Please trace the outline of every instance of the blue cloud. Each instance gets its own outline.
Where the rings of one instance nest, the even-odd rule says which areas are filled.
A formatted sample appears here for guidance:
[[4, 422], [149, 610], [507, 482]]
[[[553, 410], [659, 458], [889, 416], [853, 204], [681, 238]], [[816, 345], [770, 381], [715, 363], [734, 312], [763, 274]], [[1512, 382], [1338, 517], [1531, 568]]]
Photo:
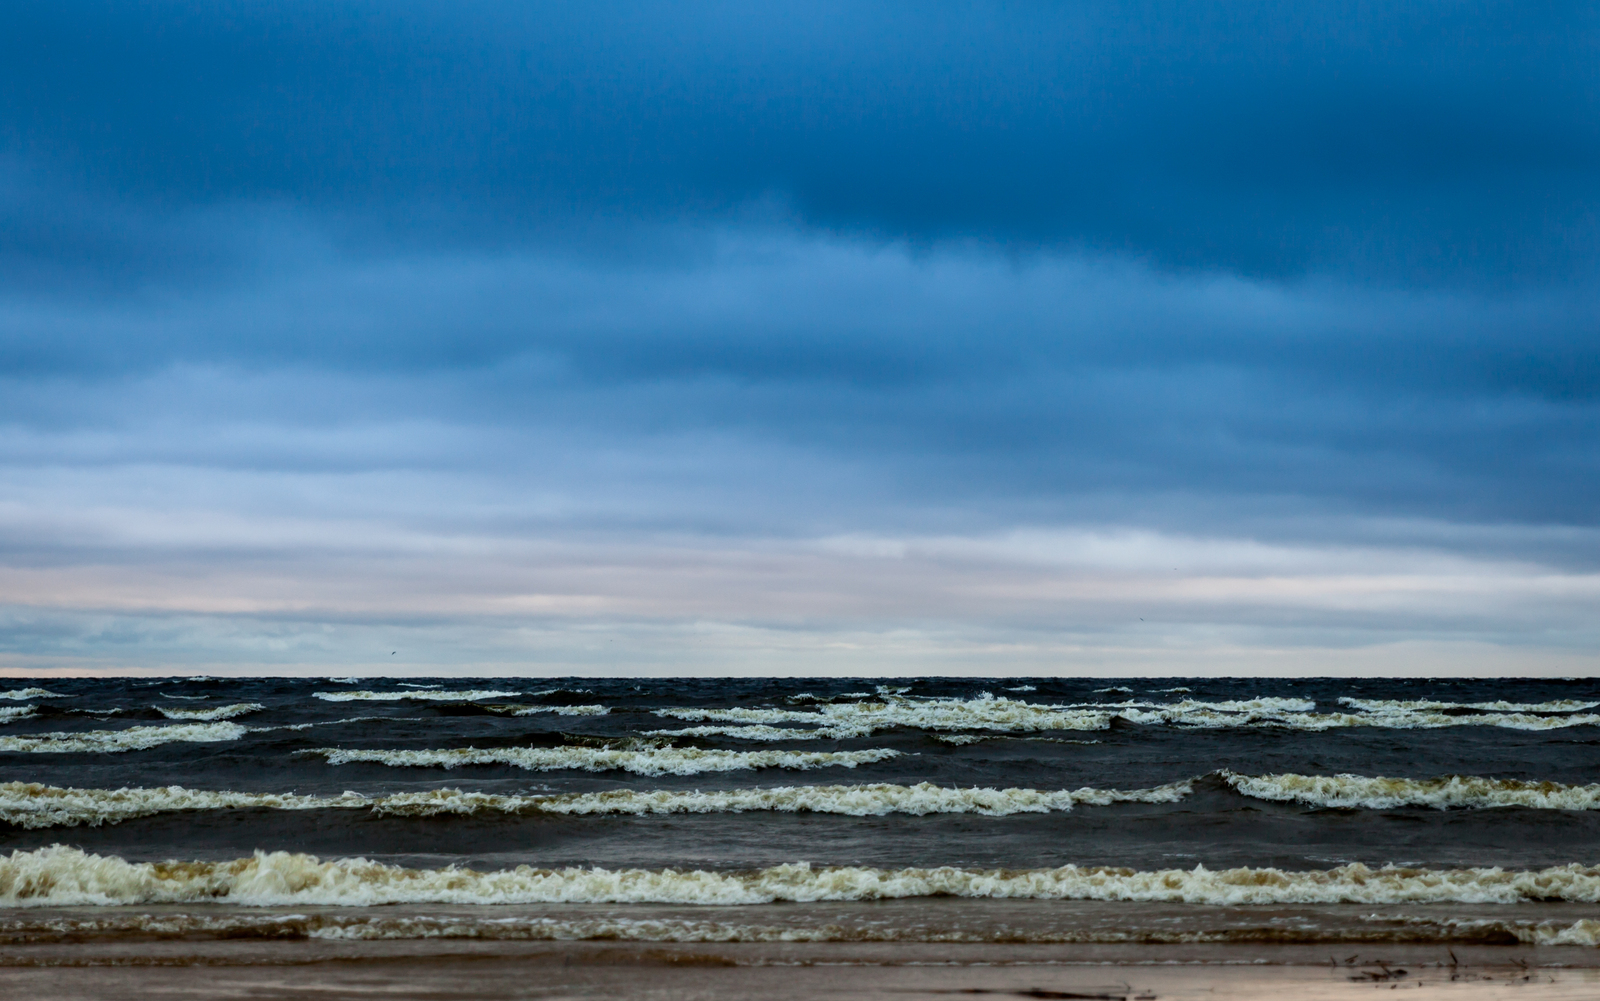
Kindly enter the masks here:
[[[1222, 622], [1238, 644], [1352, 646], [1388, 638], [1592, 649], [1579, 608], [1590, 594], [1600, 423], [1599, 17], [1585, 4], [816, 4], [206, 3], [65, 2], [0, 10], [0, 239], [0, 655], [124, 648], [201, 664], [216, 650], [316, 650], [327, 622], [403, 618], [494, 660], [510, 613], [604, 622], [693, 648], [693, 622], [846, 635], [966, 620], [973, 651], [1066, 620], [1043, 594], [1072, 593], [1073, 637], [1114, 635], [1130, 607], [1159, 607], [1180, 647]], [[1098, 538], [1145, 574], [1178, 571], [1126, 553], [1196, 549], [1194, 605], [1153, 576], [1133, 598], [1078, 594], [1073, 575], [1109, 574]], [[1323, 597], [1285, 605], [1251, 576], [1282, 574]], [[416, 573], [386, 612], [348, 598]], [[1333, 598], [1370, 563], [1409, 582], [1350, 584], [1371, 599]], [[1037, 534], [1068, 554], [1042, 572], [1025, 551]], [[1507, 603], [1450, 603], [1456, 578]], [[556, 643], [582, 663], [582, 628]], [[1227, 554], [1277, 546], [1257, 564]]]
[[1091, 6], [629, 4], [602, 12], [556, 4], [163, 3], [135, 7], [94, 2], [11, 8], [0, 33], [0, 77], [11, 94], [0, 130], [14, 154], [95, 189], [165, 205], [280, 200], [370, 218], [370, 238], [516, 242], [542, 230], [618, 220], [724, 216], [766, 199], [808, 225], [914, 241], [964, 238], [1114, 251], [1170, 265], [1277, 275], [1341, 268], [1397, 282], [1536, 281], [1587, 274], [1593, 265], [1600, 130], [1596, 125], [1595, 12], [1583, 4], [1454, 3], [1261, 6], [1118, 2]]

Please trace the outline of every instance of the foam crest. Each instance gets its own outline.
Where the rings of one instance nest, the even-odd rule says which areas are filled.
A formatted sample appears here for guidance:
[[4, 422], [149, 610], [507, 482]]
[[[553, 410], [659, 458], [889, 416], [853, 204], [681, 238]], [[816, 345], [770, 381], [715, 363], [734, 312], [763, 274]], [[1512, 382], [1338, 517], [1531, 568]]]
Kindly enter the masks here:
[[0, 861], [0, 903], [15, 907], [228, 902], [246, 906], [295, 905], [364, 906], [409, 903], [477, 904], [600, 903], [754, 904], [781, 901], [842, 901], [934, 897], [1178, 902], [1210, 905], [1492, 903], [1600, 900], [1600, 870], [1575, 864], [1531, 871], [1492, 869], [1430, 870], [1350, 865], [1324, 871], [1286, 871], [1270, 868], [1156, 870], [1069, 866], [1031, 870], [979, 870], [951, 867], [886, 869], [789, 864], [754, 871], [543, 869], [526, 866], [487, 872], [452, 867], [438, 870], [409, 869], [359, 858], [324, 861], [309, 855], [274, 852], [223, 862], [134, 863], [60, 846], [14, 853]]
[[784, 787], [696, 792], [627, 790], [547, 797], [536, 804], [542, 812], [570, 814], [625, 814], [722, 813], [758, 811], [807, 812], [855, 816], [963, 814], [994, 816], [1071, 810], [1075, 805], [1107, 805], [1120, 802], [1170, 803], [1179, 801], [1192, 791], [1191, 783], [1183, 782], [1142, 790], [1103, 790], [1086, 787], [1078, 790], [1044, 791], [1021, 788], [950, 788], [924, 782], [913, 785], [880, 784]]
[[67, 697], [35, 686], [29, 688], [4, 691], [0, 691], [0, 700], [18, 701], [49, 697]]
[[738, 739], [760, 741], [799, 740], [809, 740], [821, 738], [836, 738], [836, 734], [831, 730], [781, 727], [759, 724], [738, 725], [709, 725], [677, 729], [666, 729], [643, 731], [644, 736], [676, 738], [730, 737]]
[[1247, 700], [1232, 700], [1208, 701], [1185, 699], [1175, 703], [1161, 703], [1131, 700], [1113, 703], [1089, 703], [1077, 704], [1072, 708], [1118, 709], [1151, 709], [1181, 714], [1195, 712], [1254, 713], [1309, 713], [1316, 709], [1316, 701], [1300, 698], [1263, 697]]
[[228, 719], [265, 709], [262, 703], [237, 703], [218, 707], [202, 709], [184, 709], [159, 706], [154, 707], [167, 719], [211, 722]]
[[828, 752], [770, 751], [734, 751], [668, 747], [637, 750], [581, 747], [528, 747], [484, 748], [468, 747], [455, 749], [379, 750], [324, 748], [306, 752], [325, 756], [330, 764], [373, 763], [397, 767], [452, 767], [500, 764], [541, 771], [569, 769], [591, 771], [621, 770], [645, 776], [682, 775], [774, 768], [805, 770], [828, 767], [850, 768], [898, 757], [900, 752], [888, 749]]
[[96, 827], [162, 813], [241, 808], [266, 808], [290, 810], [370, 805], [368, 799], [349, 792], [342, 797], [322, 797], [287, 794], [197, 791], [178, 786], [108, 790], [53, 787], [36, 783], [10, 782], [0, 784], [0, 821], [27, 829], [82, 826]]
[[594, 716], [605, 715], [609, 713], [609, 708], [603, 705], [596, 704], [592, 705], [536, 706], [523, 707], [515, 711], [512, 715], [519, 716], [527, 716], [548, 713], [565, 716]]
[[491, 690], [446, 691], [427, 689], [418, 689], [403, 691], [376, 691], [314, 692], [312, 697], [322, 700], [336, 702], [359, 701], [391, 701], [414, 700], [437, 701], [476, 701], [517, 696], [518, 692]]
[[987, 729], [1025, 732], [1068, 729], [1081, 730], [1109, 728], [1110, 714], [1029, 703], [986, 694], [976, 699], [913, 699], [890, 694], [873, 701], [820, 704], [811, 709], [747, 708], [678, 708], [657, 710], [658, 715], [694, 722], [754, 724], [801, 723], [816, 727], [811, 735], [836, 739], [865, 736], [880, 730], [899, 727], [933, 730]]
[[9, 723], [36, 715], [35, 706], [8, 706], [0, 708], [0, 724]]
[[25, 736], [0, 737], [0, 752], [21, 753], [117, 753], [146, 749], [173, 742], [218, 742], [236, 740], [249, 731], [241, 725], [225, 722], [140, 726], [114, 731], [59, 732]]
[[1331, 808], [1390, 809], [1405, 806], [1424, 806], [1438, 809], [1516, 807], [1539, 809], [1582, 810], [1600, 809], [1600, 784], [1573, 786], [1552, 782], [1527, 782], [1456, 775], [1427, 780], [1362, 776], [1347, 774], [1324, 776], [1291, 773], [1247, 776], [1224, 770], [1217, 774], [1240, 794], [1263, 800], [1300, 803]]
[[1167, 803], [1179, 801], [1192, 792], [1192, 783], [1182, 782], [1141, 790], [1082, 789], [1044, 792], [1030, 789], [948, 788], [925, 783], [910, 786], [889, 784], [799, 786], [711, 791], [630, 790], [554, 795], [502, 795], [442, 789], [369, 797], [352, 792], [332, 796], [192, 790], [179, 786], [106, 790], [53, 787], [36, 783], [0, 783], [0, 821], [26, 829], [107, 825], [161, 813], [253, 808], [285, 810], [366, 809], [377, 815], [422, 816], [479, 814], [642, 815], [756, 812], [806, 812], [853, 816], [916, 815], [955, 813], [994, 816], [1071, 810], [1075, 805], [1108, 805], [1121, 802]]
[[1460, 709], [1491, 712], [1542, 713], [1563, 713], [1587, 710], [1600, 706], [1600, 702], [1581, 702], [1573, 700], [1562, 700], [1538, 703], [1513, 703], [1502, 700], [1491, 702], [1468, 703], [1416, 700], [1372, 700], [1341, 696], [1338, 703], [1362, 710], [1378, 712], [1412, 712]]
[[[855, 738], [898, 727], [935, 731], [987, 730], [1005, 732], [1108, 729], [1115, 718], [1141, 725], [1164, 725], [1200, 729], [1267, 727], [1314, 731], [1351, 727], [1426, 729], [1461, 726], [1494, 726], [1531, 731], [1600, 724], [1600, 716], [1571, 712], [1560, 715], [1536, 715], [1556, 706], [1583, 708], [1583, 703], [1549, 703], [1520, 707], [1524, 710], [1461, 716], [1450, 708], [1407, 708], [1411, 703], [1370, 703], [1374, 708], [1353, 712], [1317, 713], [1315, 702], [1303, 698], [1267, 697], [1245, 700], [1200, 701], [1187, 699], [1173, 703], [1134, 701], [1064, 705], [1037, 704], [985, 694], [973, 699], [924, 699], [882, 693], [877, 699], [857, 702], [816, 703], [805, 708], [672, 708], [656, 710], [657, 715], [710, 725], [691, 729], [655, 732], [662, 735], [721, 736], [755, 740]], [[807, 729], [782, 730], [778, 724], [803, 724]], [[1515, 710], [1518, 704], [1499, 703]]]

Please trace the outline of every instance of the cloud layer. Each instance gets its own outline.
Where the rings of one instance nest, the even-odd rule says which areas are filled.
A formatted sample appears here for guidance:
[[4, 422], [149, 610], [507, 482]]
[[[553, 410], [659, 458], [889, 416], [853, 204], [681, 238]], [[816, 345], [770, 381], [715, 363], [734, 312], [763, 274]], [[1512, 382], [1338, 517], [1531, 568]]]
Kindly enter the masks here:
[[1594, 13], [1578, 5], [1210, 6], [1182, 5], [831, 7], [347, 4], [63, 5], [4, 14], [0, 76], [15, 95], [0, 117], [0, 664], [12, 669], [936, 672], [1585, 672], [1595, 652], [1600, 293], [1594, 259], [1600, 167]]

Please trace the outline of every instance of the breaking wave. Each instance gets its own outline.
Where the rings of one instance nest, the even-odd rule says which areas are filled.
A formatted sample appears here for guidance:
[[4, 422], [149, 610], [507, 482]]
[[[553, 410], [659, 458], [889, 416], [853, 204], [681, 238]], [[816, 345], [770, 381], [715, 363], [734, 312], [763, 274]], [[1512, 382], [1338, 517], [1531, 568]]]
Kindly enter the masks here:
[[113, 731], [59, 732], [25, 736], [0, 736], [0, 752], [21, 753], [117, 753], [146, 749], [173, 742], [216, 742], [236, 740], [248, 732], [247, 728], [236, 723], [214, 722], [179, 724], [160, 726], [139, 726]]
[[568, 769], [590, 771], [622, 770], [646, 776], [681, 775], [773, 768], [806, 770], [827, 767], [851, 768], [900, 756], [898, 751], [887, 749], [827, 752], [769, 751], [732, 751], [669, 747], [637, 750], [581, 747], [527, 747], [485, 748], [468, 747], [452, 749], [406, 750], [380, 750], [320, 748], [305, 753], [324, 755], [330, 764], [373, 763], [398, 767], [437, 767], [452, 768], [469, 765], [501, 764], [540, 771]]
[[20, 701], [48, 697], [66, 697], [56, 693], [40, 688], [31, 688], [12, 690], [0, 692], [0, 700]]
[[1068, 866], [1030, 870], [926, 868], [813, 867], [803, 862], [752, 871], [547, 869], [524, 866], [488, 872], [452, 867], [434, 870], [411, 869], [357, 858], [324, 861], [309, 855], [274, 852], [223, 862], [132, 863], [59, 845], [0, 858], [0, 904], [17, 907], [228, 902], [247, 906], [306, 905], [605, 903], [752, 904], [780, 901], [845, 901], [948, 896], [972, 898], [1183, 902], [1210, 905], [1354, 903], [1372, 905], [1440, 903], [1517, 903], [1527, 901], [1600, 902], [1600, 869], [1573, 864], [1534, 871], [1509, 871], [1497, 868], [1438, 870], [1348, 865], [1321, 872], [1254, 868], [1139, 871], [1125, 868]]
[[193, 790], [178, 786], [108, 790], [64, 788], [32, 783], [0, 783], [0, 821], [23, 828], [100, 826], [163, 813], [249, 808], [288, 810], [366, 809], [377, 815], [420, 816], [488, 814], [643, 815], [700, 813], [805, 812], [853, 816], [975, 814], [993, 817], [1070, 810], [1079, 805], [1108, 805], [1121, 802], [1176, 803], [1191, 793], [1191, 783], [1183, 782], [1141, 790], [1104, 790], [1092, 788], [1046, 792], [1031, 789], [947, 788], [928, 783], [774, 787], [712, 791], [630, 790], [554, 795], [500, 795], [443, 789], [370, 797], [351, 792], [333, 796]]
[[381, 692], [375, 691], [321, 692], [313, 692], [313, 697], [321, 700], [337, 702], [354, 701], [390, 701], [413, 700], [446, 701], [475, 701], [516, 696], [518, 692], [489, 690], [446, 691], [425, 689]]
[[208, 709], [183, 709], [158, 706], [154, 707], [167, 719], [197, 721], [213, 721], [224, 720], [265, 709], [262, 703], [237, 703]]
[[1528, 782], [1455, 775], [1425, 780], [1349, 775], [1318, 776], [1287, 773], [1256, 776], [1243, 775], [1224, 770], [1218, 773], [1225, 783], [1244, 795], [1263, 800], [1300, 803], [1331, 808], [1390, 809], [1405, 806], [1424, 806], [1438, 809], [1516, 807], [1563, 810], [1600, 810], [1600, 784], [1575, 786], [1552, 782]]
[[593, 705], [536, 706], [519, 707], [512, 713], [516, 716], [527, 716], [545, 713], [567, 716], [592, 716], [605, 715], [609, 713], [609, 708], [603, 705], [595, 704]]
[[[348, 791], [338, 796], [196, 790], [178, 786], [144, 788], [80, 789], [21, 782], [0, 783], [0, 822], [23, 828], [99, 826], [162, 813], [253, 808], [283, 810], [352, 809], [390, 816], [471, 815], [475, 814], [644, 815], [767, 812], [803, 812], [850, 816], [965, 814], [999, 817], [1123, 803], [1175, 804], [1194, 794], [1195, 779], [1141, 789], [1123, 790], [1086, 787], [1073, 790], [941, 786], [931, 783], [785, 786], [705, 791], [623, 789], [589, 793], [505, 795], [463, 791], [451, 788], [373, 796]], [[1582, 786], [1456, 776], [1425, 780], [1345, 775], [1323, 776], [1288, 774], [1249, 776], [1224, 770], [1213, 774], [1238, 794], [1259, 800], [1300, 803], [1323, 808], [1385, 809], [1418, 806], [1443, 810], [1513, 807], [1547, 810], [1600, 810], [1600, 784]], [[680, 764], [659, 760], [652, 765], [605, 765], [653, 774]], [[690, 759], [697, 771], [728, 770]], [[750, 767], [797, 767], [792, 765], [746, 765]]]
[[1600, 702], [1580, 702], [1572, 700], [1562, 700], [1539, 703], [1513, 703], [1502, 700], [1491, 702], [1465, 703], [1419, 700], [1373, 700], [1350, 697], [1340, 697], [1338, 703], [1364, 710], [1378, 712], [1410, 712], [1448, 710], [1470, 710], [1486, 712], [1543, 713], [1565, 713], [1592, 709], [1600, 706]]
[[[1165, 725], [1200, 729], [1268, 727], [1313, 731], [1350, 727], [1425, 729], [1460, 726], [1495, 726], [1528, 731], [1600, 724], [1600, 716], [1567, 711], [1545, 716], [1552, 706], [1584, 708], [1586, 703], [1499, 704], [1511, 710], [1462, 715], [1452, 704], [1374, 702], [1355, 707], [1355, 712], [1318, 713], [1309, 699], [1269, 697], [1248, 700], [1156, 702], [1138, 701], [1053, 705], [1033, 703], [986, 694], [973, 699], [921, 699], [886, 693], [867, 701], [819, 703], [807, 708], [670, 708], [654, 710], [659, 716], [712, 725], [659, 734], [721, 736], [756, 740], [857, 738], [895, 727], [936, 731], [989, 730], [1009, 732], [1109, 729], [1115, 719], [1142, 725]], [[806, 728], [780, 729], [775, 724], [798, 724]]]

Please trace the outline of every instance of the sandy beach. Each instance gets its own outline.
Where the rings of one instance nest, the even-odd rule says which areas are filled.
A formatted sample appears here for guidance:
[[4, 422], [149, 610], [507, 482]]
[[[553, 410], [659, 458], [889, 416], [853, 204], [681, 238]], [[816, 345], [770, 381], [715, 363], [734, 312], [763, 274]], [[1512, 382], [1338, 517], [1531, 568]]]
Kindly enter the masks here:
[[1428, 990], [1430, 997], [1574, 999], [1600, 997], [1600, 957], [1589, 950], [1542, 950], [1515, 947], [1393, 948], [1330, 957], [1321, 947], [1137, 946], [1025, 946], [906, 944], [720, 944], [401, 942], [223, 942], [68, 943], [0, 949], [0, 996], [70, 999], [129, 998], [382, 998], [394, 1001], [511, 998], [642, 998], [683, 1001], [755, 998], [863, 998], [908, 1001], [959, 996], [1116, 999], [1122, 1001], [1204, 998], [1357, 998], [1373, 990]]

